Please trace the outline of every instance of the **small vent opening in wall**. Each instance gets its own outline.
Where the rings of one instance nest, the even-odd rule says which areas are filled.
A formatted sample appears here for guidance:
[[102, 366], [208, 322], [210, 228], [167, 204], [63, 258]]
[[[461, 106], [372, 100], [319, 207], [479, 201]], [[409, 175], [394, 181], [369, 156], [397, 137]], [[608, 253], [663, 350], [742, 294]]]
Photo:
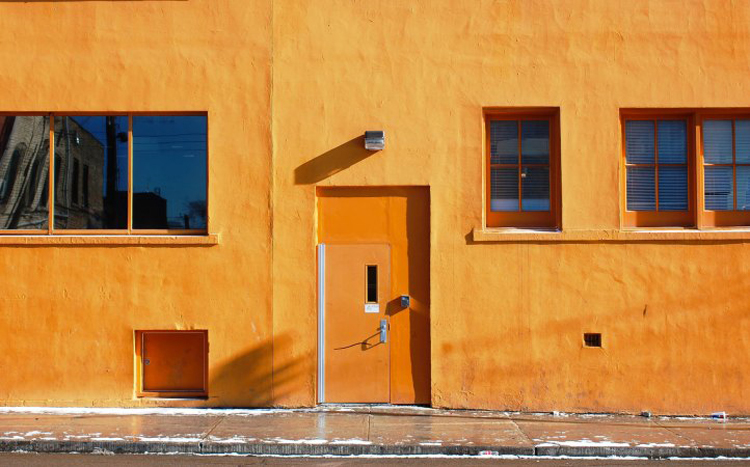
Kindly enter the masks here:
[[602, 343], [601, 334], [599, 333], [584, 333], [584, 343], [586, 347], [601, 347]]

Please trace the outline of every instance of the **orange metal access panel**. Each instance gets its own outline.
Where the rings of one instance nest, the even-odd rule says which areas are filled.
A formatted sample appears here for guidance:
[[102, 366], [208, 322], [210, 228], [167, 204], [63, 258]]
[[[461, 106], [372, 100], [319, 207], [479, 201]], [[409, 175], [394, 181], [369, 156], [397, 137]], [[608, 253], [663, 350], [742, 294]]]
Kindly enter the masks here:
[[324, 347], [322, 401], [338, 403], [387, 403], [390, 399], [390, 348], [388, 336], [388, 318], [385, 307], [391, 294], [390, 271], [390, 246], [386, 244], [350, 244], [346, 245], [325, 245], [325, 296], [324, 329], [322, 343]]
[[207, 377], [208, 338], [206, 330], [173, 331], [136, 331], [136, 349], [139, 372], [139, 396], [174, 397], [206, 397], [208, 392]]

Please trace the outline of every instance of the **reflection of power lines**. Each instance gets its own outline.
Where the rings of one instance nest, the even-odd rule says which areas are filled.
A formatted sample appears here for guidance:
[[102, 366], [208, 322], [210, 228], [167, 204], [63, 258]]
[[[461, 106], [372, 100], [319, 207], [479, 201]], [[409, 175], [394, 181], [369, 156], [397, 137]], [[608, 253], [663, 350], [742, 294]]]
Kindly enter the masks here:
[[[49, 161], [50, 117], [40, 116], [0, 116], [0, 229], [46, 229], [49, 218], [48, 199], [55, 201], [55, 229], [122, 229], [127, 227], [128, 201], [128, 144], [127, 117], [115, 116], [53, 117], [55, 141], [53, 164]], [[159, 136], [134, 145], [135, 156], [147, 156], [135, 162], [134, 184], [133, 203], [133, 227], [149, 229], [205, 229], [206, 145], [205, 134], [184, 132]], [[160, 188], [146, 189], [137, 179], [153, 178], [158, 182]], [[50, 187], [50, 167], [54, 168], [54, 186]]]

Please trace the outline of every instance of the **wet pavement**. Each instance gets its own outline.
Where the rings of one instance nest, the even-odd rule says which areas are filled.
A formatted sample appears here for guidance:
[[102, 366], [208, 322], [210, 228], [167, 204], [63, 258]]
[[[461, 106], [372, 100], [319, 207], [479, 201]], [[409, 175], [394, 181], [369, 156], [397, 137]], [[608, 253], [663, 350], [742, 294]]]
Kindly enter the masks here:
[[74, 466], [124, 466], [128, 467], [154, 465], [165, 467], [177, 466], [186, 467], [210, 465], [239, 466], [259, 465], [336, 467], [347, 466], [369, 467], [376, 466], [424, 466], [429, 462], [430, 467], [440, 467], [457, 465], [463, 467], [474, 466], [485, 467], [499, 465], [510, 467], [534, 466], [539, 467], [637, 467], [644, 465], [651, 467], [732, 467], [745, 464], [744, 462], [713, 460], [661, 460], [605, 459], [537, 459], [531, 458], [503, 459], [491, 458], [483, 459], [463, 457], [443, 458], [326, 458], [300, 458], [217, 456], [190, 456], [172, 455], [168, 456], [138, 455], [109, 456], [103, 455], [49, 454], [0, 454], [0, 465], [6, 467], [55, 466], [59, 467]]
[[532, 414], [481, 411], [444, 410], [413, 407], [342, 406], [292, 410], [212, 409], [98, 409], [0, 408], [0, 451], [23, 451], [53, 453], [80, 452], [203, 454], [297, 455], [437, 455], [610, 456], [657, 458], [684, 457], [708, 458], [727, 457], [750, 459], [750, 419], [744, 418], [721, 420], [706, 418], [610, 415]]

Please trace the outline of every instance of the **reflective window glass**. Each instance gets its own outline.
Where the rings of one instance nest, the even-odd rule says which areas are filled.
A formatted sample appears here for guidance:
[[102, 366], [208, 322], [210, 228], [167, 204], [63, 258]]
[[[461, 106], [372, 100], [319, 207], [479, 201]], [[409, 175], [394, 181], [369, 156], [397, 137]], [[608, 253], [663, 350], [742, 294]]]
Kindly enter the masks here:
[[522, 121], [522, 164], [549, 164], [549, 121], [545, 120], [531, 121]]
[[655, 169], [652, 167], [627, 167], [626, 177], [627, 181], [627, 209], [631, 211], [654, 211], [656, 207], [655, 182]]
[[206, 229], [207, 175], [207, 124], [205, 116], [133, 116], [133, 229]]
[[750, 164], [750, 120], [735, 120], [735, 141], [736, 163], [741, 164]]
[[705, 207], [708, 210], [721, 211], [729, 211], [733, 209], [734, 202], [733, 179], [733, 171], [732, 167], [710, 167], [705, 167], [704, 183]]
[[47, 229], [49, 213], [47, 200], [49, 177], [49, 118], [42, 116], [5, 116], [0, 116], [0, 229], [19, 230], [30, 230]]
[[522, 185], [522, 207], [523, 211], [549, 211], [550, 207], [550, 192], [549, 171], [549, 167], [523, 167], [521, 175]]
[[703, 137], [704, 157], [705, 163], [712, 164], [732, 164], [733, 160], [732, 141], [732, 120], [705, 120], [703, 123]]
[[490, 126], [491, 154], [491, 164], [517, 164], [519, 147], [518, 144], [518, 121], [491, 121]]
[[518, 170], [514, 168], [491, 168], [491, 211], [519, 211]]
[[737, 210], [741, 210], [746, 211], [750, 210], [750, 166], [738, 166], [736, 174], [737, 184]]
[[658, 162], [661, 164], [686, 164], [687, 158], [687, 122], [684, 120], [658, 120]]
[[655, 138], [654, 121], [630, 120], [626, 122], [626, 162], [629, 164], [653, 164], [655, 161]]
[[644, 211], [648, 212], [667, 211], [689, 211], [688, 194], [688, 168], [687, 164], [688, 146], [687, 121], [681, 118], [673, 120], [627, 120], [625, 128], [626, 170], [626, 203], [627, 211]]
[[56, 116], [55, 121], [55, 229], [127, 229], [128, 148], [128, 116]]
[[[537, 211], [550, 212], [550, 120], [497, 120], [490, 122], [490, 208], [491, 212]], [[519, 131], [521, 137], [519, 146]]]

